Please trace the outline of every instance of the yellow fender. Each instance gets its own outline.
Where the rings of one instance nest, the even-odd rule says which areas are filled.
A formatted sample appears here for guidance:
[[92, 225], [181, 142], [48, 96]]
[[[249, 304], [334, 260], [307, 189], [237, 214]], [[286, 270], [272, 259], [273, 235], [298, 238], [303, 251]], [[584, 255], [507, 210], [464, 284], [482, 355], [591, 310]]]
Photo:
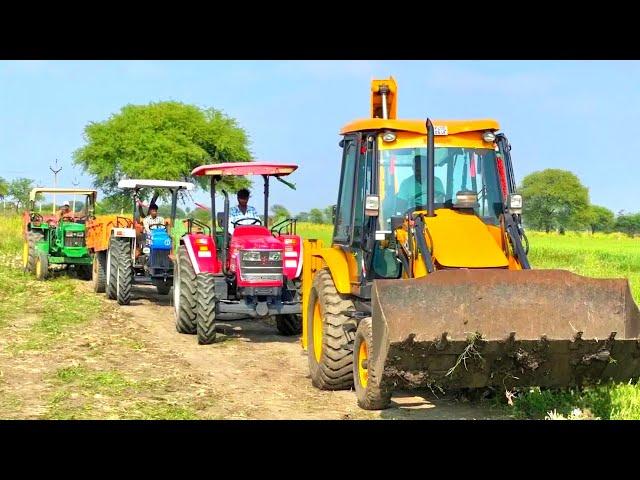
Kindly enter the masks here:
[[304, 240], [303, 253], [302, 293], [303, 307], [303, 332], [301, 338], [302, 347], [306, 350], [307, 346], [307, 334], [306, 330], [307, 320], [307, 313], [309, 296], [315, 272], [325, 267], [329, 268], [331, 274], [338, 292], [344, 294], [350, 294], [351, 290], [349, 269], [345, 253], [340, 248], [324, 247], [321, 240]]

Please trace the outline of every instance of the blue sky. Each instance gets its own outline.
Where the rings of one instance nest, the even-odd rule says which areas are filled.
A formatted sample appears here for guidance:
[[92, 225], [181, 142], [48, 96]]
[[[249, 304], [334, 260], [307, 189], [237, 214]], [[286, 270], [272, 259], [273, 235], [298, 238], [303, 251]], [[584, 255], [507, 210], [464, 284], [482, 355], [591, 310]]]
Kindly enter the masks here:
[[[574, 171], [589, 189], [592, 202], [615, 210], [640, 211], [638, 160], [633, 152], [640, 151], [640, 61], [359, 61], [0, 61], [0, 176], [10, 179], [25, 176], [47, 185], [53, 182], [48, 166], [57, 158], [63, 167], [58, 184], [69, 187], [76, 176], [83, 186], [89, 186], [92, 180], [70, 164], [72, 152], [83, 144], [82, 130], [89, 121], [102, 121], [128, 103], [139, 104], [162, 100], [174, 100], [214, 107], [237, 119], [250, 135], [252, 152], [255, 159], [298, 163], [301, 167], [291, 178], [299, 188], [294, 192], [276, 182], [272, 190], [272, 203], [283, 203], [294, 213], [336, 202], [340, 160], [338, 128], [352, 119], [369, 115], [369, 80], [393, 75], [399, 84], [398, 115], [407, 118], [496, 118], [511, 141], [517, 181], [530, 172], [552, 167]], [[261, 188], [256, 188], [254, 204], [261, 205]]]

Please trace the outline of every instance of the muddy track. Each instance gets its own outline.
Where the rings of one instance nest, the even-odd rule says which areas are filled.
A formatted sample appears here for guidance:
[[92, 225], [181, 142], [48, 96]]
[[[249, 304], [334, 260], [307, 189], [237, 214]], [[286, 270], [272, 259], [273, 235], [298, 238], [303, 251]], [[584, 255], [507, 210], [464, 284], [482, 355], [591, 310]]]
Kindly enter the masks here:
[[308, 374], [306, 353], [302, 350], [299, 337], [284, 337], [278, 334], [272, 321], [241, 320], [221, 321], [217, 324], [218, 339], [214, 345], [198, 346], [195, 335], [183, 335], [176, 331], [173, 318], [172, 295], [158, 296], [153, 287], [135, 285], [131, 305], [119, 307], [113, 302], [114, 307], [124, 316], [142, 328], [161, 349], [184, 360], [180, 362], [204, 383], [208, 391], [216, 392], [216, 418], [304, 419], [373, 419], [377, 418], [402, 419], [478, 419], [505, 418], [504, 413], [489, 408], [486, 404], [463, 402], [459, 399], [445, 398], [436, 399], [430, 392], [424, 392], [424, 397], [402, 392], [394, 394], [392, 408], [381, 412], [367, 412], [357, 407], [354, 393], [349, 391], [332, 392], [320, 391], [312, 387]]

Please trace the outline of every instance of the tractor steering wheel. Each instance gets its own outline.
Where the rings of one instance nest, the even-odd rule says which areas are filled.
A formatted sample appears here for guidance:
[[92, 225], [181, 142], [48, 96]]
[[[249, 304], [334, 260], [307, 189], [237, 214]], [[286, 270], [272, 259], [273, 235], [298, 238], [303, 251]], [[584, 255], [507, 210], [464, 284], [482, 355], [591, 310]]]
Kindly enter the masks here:
[[256, 218], [242, 218], [242, 219], [235, 221], [231, 222], [234, 227], [238, 226], [241, 222], [247, 221], [251, 221], [252, 222], [246, 225], [262, 225], [262, 223], [260, 219]]
[[32, 213], [31, 216], [31, 221], [33, 222], [37, 222], [41, 223], [43, 220], [43, 218], [41, 214], [37, 213]]

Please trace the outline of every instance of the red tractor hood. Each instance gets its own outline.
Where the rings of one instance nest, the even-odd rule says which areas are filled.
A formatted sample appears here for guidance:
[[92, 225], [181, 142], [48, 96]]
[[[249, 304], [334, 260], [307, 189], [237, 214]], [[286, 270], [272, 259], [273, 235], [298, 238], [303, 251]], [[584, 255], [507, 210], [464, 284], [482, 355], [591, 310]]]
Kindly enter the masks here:
[[281, 250], [283, 249], [283, 245], [281, 241], [275, 238], [267, 228], [260, 226], [239, 226], [234, 229], [230, 246], [233, 249], [264, 249]]

